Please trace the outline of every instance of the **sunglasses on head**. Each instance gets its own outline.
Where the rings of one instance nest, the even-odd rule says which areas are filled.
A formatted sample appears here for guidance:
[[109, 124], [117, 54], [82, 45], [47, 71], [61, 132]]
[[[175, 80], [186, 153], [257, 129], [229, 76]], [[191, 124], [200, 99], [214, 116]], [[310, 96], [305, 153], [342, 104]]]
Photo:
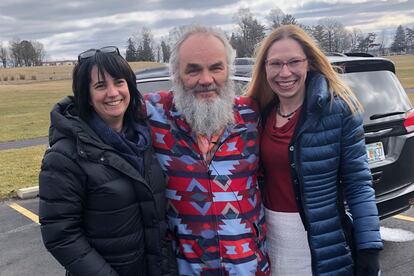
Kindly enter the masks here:
[[107, 46], [99, 49], [90, 49], [79, 54], [78, 57], [78, 61], [79, 63], [86, 59], [87, 59], [93, 56], [98, 52], [114, 54], [120, 55], [119, 49], [117, 47], [113, 46]]

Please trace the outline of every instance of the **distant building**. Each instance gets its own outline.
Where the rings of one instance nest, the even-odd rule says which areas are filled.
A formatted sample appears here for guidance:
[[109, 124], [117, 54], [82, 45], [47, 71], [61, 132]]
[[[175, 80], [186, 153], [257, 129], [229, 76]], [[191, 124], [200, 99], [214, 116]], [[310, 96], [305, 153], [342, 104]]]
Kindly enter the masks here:
[[64, 60], [62, 61], [48, 61], [42, 62], [42, 66], [53, 66], [70, 65], [75, 65], [77, 61], [75, 60]]

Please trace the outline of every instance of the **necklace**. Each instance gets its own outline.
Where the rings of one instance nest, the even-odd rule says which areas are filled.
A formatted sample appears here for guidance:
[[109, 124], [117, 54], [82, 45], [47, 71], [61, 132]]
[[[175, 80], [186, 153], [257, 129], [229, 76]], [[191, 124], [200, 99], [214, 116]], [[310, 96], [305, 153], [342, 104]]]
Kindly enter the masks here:
[[282, 114], [280, 110], [280, 104], [277, 108], [277, 112], [279, 116], [280, 115], [283, 118], [291, 119], [289, 118], [292, 117], [297, 111], [301, 106], [300, 106], [295, 110], [287, 114]]

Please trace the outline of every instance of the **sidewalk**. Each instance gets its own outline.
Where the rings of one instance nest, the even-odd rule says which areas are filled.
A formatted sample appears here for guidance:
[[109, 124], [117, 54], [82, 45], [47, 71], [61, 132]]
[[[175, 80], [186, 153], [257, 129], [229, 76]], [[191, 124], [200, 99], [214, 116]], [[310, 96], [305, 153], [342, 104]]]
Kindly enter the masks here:
[[48, 144], [48, 137], [39, 137], [37, 138], [30, 139], [26, 140], [22, 140], [9, 142], [0, 143], [0, 150], [13, 149], [21, 148], [26, 147], [35, 146], [45, 144], [45, 145]]

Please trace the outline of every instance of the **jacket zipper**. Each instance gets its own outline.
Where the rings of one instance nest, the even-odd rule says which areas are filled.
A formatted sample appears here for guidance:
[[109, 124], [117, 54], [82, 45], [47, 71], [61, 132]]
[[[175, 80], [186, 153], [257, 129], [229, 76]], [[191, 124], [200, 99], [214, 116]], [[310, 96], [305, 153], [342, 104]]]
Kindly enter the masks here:
[[[313, 125], [315, 118], [310, 117], [309, 119], [306, 113], [301, 113], [301, 115], [297, 126], [297, 130], [294, 134], [291, 142], [288, 147], [294, 146], [292, 153], [294, 167], [291, 168], [294, 172], [296, 179], [292, 179], [293, 181], [292, 185], [295, 192], [295, 197], [298, 207], [299, 213], [307, 235], [308, 240], [308, 244], [311, 255], [311, 260], [312, 274], [316, 276], [316, 260], [315, 262], [313, 251], [309, 243], [310, 239], [309, 226], [308, 220], [307, 222], [308, 213], [303, 203], [304, 193], [304, 184], [303, 177], [301, 173], [302, 169], [301, 163], [299, 162], [300, 150], [300, 141], [299, 136], [306, 130], [306, 126]], [[306, 107], [305, 109], [301, 112], [306, 112]]]

